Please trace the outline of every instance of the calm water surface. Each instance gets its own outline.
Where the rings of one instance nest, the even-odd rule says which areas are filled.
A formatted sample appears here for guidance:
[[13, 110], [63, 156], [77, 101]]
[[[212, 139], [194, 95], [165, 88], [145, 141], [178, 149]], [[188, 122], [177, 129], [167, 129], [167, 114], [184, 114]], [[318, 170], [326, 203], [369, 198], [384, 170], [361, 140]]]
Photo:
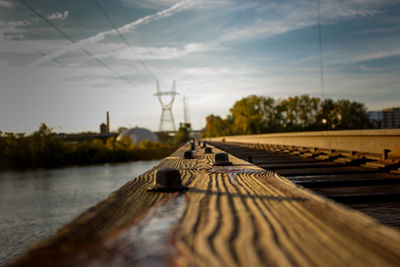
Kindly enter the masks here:
[[85, 167], [71, 167], [59, 169], [17, 172], [13, 171], [0, 172], [0, 266], [22, 252], [32, 243], [46, 237], [88, 208], [92, 206], [133, 178], [157, 165], [160, 161], [140, 161], [120, 164], [110, 164]]

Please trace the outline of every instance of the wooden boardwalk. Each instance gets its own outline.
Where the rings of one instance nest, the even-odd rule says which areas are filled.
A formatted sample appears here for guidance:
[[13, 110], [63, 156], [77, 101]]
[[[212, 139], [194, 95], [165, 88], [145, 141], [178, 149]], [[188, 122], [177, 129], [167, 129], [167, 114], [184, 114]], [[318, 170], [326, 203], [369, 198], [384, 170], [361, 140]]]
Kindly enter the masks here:
[[[149, 266], [265, 266], [400, 266], [400, 232], [393, 228], [384, 226], [372, 218], [317, 195], [272, 172], [267, 171], [248, 162], [230, 155], [232, 166], [214, 166], [214, 154], [204, 154], [201, 148], [196, 146], [195, 159], [183, 159], [183, 153], [190, 147], [186, 145], [165, 159], [157, 166], [129, 182], [96, 206], [88, 210], [61, 229], [51, 237], [36, 244], [21, 257], [8, 266]], [[153, 182], [156, 170], [167, 167], [180, 169], [184, 184], [190, 188], [184, 193], [158, 193], [145, 191], [147, 187]], [[213, 147], [213, 153], [221, 151]]]

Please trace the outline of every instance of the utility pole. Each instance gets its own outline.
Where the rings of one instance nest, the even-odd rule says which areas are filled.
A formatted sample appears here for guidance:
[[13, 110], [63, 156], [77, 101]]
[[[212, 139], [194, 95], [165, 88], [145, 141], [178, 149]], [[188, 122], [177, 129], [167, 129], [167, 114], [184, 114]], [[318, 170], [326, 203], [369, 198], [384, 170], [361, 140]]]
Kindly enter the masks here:
[[185, 95], [183, 98], [184, 114], [184, 123], [186, 124], [190, 123], [189, 120], [190, 120], [189, 117], [189, 110], [187, 102], [187, 98]]
[[317, 0], [317, 6], [318, 24], [318, 35], [319, 47], [320, 65], [320, 79], [321, 93], [321, 97], [324, 101], [325, 96], [324, 79], [323, 59], [322, 42], [321, 20], [320, 13], [320, 0]]
[[108, 133], [110, 133], [110, 122], [109, 115], [109, 111], [107, 111], [106, 118], [106, 128], [107, 126], [106, 131]]

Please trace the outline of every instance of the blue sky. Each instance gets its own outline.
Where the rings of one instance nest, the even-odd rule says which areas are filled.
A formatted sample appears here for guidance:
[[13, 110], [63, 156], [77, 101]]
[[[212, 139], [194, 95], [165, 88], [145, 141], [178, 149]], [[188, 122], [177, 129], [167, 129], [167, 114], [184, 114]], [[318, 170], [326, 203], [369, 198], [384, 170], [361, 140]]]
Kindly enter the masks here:
[[[72, 0], [23, 0], [73, 40], [73, 44], [52, 28], [19, 1], [0, 0], [0, 131], [33, 132], [42, 121], [60, 132], [98, 131], [98, 125], [105, 120], [106, 110], [110, 111], [111, 129], [115, 130], [121, 126], [142, 126], [157, 131], [161, 112], [158, 100], [153, 95], [156, 91], [156, 78], [164, 90], [169, 90], [175, 79], [178, 93], [173, 110], [176, 124], [183, 120], [183, 94], [187, 97], [191, 121], [196, 130], [204, 126], [206, 116], [212, 113], [224, 116], [237, 99], [253, 94], [282, 98], [304, 94], [321, 97], [316, 0], [278, 1], [244, 0], [97, 0], [129, 43], [129, 48], [107, 20], [93, 0], [84, 1]], [[348, 99], [364, 103], [370, 111], [400, 105], [400, 2], [393, 0], [320, 0], [325, 84], [325, 96], [334, 99]], [[87, 51], [107, 66], [102, 65], [81, 49]]]

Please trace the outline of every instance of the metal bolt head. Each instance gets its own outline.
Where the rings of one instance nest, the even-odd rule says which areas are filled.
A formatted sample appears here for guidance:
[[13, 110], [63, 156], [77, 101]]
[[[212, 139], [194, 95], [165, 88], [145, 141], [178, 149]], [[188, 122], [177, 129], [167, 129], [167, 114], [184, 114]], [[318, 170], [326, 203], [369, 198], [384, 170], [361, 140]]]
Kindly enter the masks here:
[[219, 166], [223, 166], [232, 165], [232, 162], [229, 162], [229, 157], [227, 153], [218, 153], [216, 154], [215, 155], [215, 164], [213, 165]]
[[207, 154], [212, 153], [212, 148], [210, 147], [205, 147], [204, 153], [205, 153]]
[[188, 150], [184, 152], [184, 158], [187, 159], [192, 159], [193, 158], [193, 154], [192, 150]]
[[168, 191], [172, 192], [177, 191], [181, 191], [186, 189], [186, 187], [182, 185], [181, 180], [181, 176], [179, 170], [174, 168], [165, 168], [163, 169], [157, 170], [156, 175], [156, 177], [154, 181], [154, 184], [147, 189], [150, 191]]
[[224, 162], [229, 161], [229, 157], [227, 153], [217, 153], [215, 156], [215, 161]]
[[388, 155], [391, 151], [390, 149], [384, 149], [383, 158], [383, 160], [387, 160], [389, 158]]

